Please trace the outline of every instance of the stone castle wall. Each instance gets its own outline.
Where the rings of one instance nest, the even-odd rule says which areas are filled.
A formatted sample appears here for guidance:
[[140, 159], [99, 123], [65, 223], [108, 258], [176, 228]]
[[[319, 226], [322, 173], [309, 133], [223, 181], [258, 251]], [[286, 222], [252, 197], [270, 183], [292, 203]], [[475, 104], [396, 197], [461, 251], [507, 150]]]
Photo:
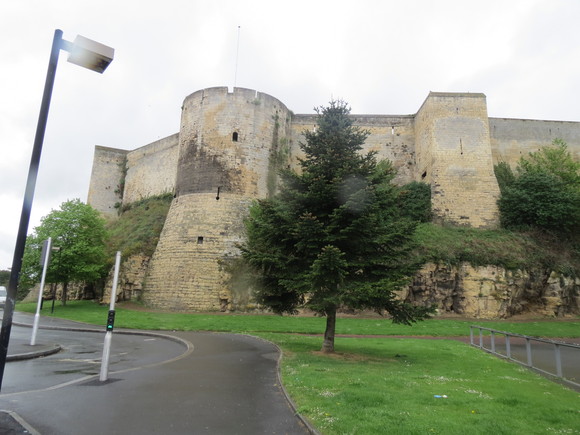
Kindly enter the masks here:
[[[105, 214], [116, 215], [120, 195], [117, 188], [124, 183], [123, 200], [125, 204], [158, 194], [173, 192], [174, 197], [156, 252], [148, 264], [142, 286], [131, 284], [148, 305], [177, 310], [225, 310], [237, 307], [228, 266], [239, 254], [236, 246], [243, 238], [243, 220], [253, 199], [266, 197], [276, 192], [278, 170], [282, 167], [298, 167], [299, 144], [304, 141], [303, 132], [315, 127], [316, 115], [295, 115], [274, 97], [253, 90], [237, 88], [231, 93], [225, 87], [200, 90], [186, 97], [183, 104], [180, 132], [133, 151], [96, 147], [88, 202]], [[515, 166], [519, 158], [559, 138], [567, 142], [572, 153], [580, 159], [580, 123], [488, 118], [485, 95], [481, 94], [430, 93], [416, 115], [352, 115], [355, 125], [370, 131], [363, 151], [376, 151], [378, 158], [391, 160], [398, 171], [396, 182], [424, 181], [431, 184], [434, 214], [438, 220], [476, 227], [494, 227], [499, 222], [496, 201], [499, 191], [493, 172], [493, 163], [505, 161]]]
[[498, 211], [496, 202], [499, 195], [499, 188], [494, 174], [486, 103], [484, 94], [453, 94], [431, 93], [416, 116], [417, 165], [422, 179], [431, 185], [433, 214], [437, 220], [476, 227], [494, 227], [498, 225]]
[[102, 213], [107, 216], [117, 216], [118, 213], [116, 205], [121, 203], [122, 197], [122, 182], [128, 151], [100, 146], [96, 146], [95, 149], [89, 189], [87, 203]]
[[157, 248], [151, 260], [146, 277], [142, 299], [148, 306], [179, 311], [225, 310], [230, 308], [231, 297], [227, 284], [229, 277], [226, 270], [228, 259], [239, 255], [235, 244], [241, 242], [243, 232], [242, 219], [247, 213], [251, 200], [245, 196], [230, 194], [221, 195], [218, 201], [214, 192], [182, 195], [174, 199], [169, 211]]
[[275, 191], [278, 168], [288, 152], [291, 114], [283, 104], [274, 98], [251, 90], [238, 89], [232, 94], [225, 88], [214, 88], [194, 93], [185, 99], [182, 110], [175, 193], [155, 254], [152, 258], [143, 294], [143, 301], [153, 306], [178, 310], [226, 310], [232, 307], [232, 297], [228, 287], [227, 267], [229, 260], [240, 255], [235, 245], [241, 241], [244, 233], [243, 222], [252, 199], [266, 197]]
[[[390, 160], [398, 170], [395, 182], [399, 184], [405, 184], [416, 179], [415, 134], [414, 116], [410, 115], [395, 116], [383, 115], [353, 115], [353, 123], [358, 127], [368, 131], [369, 135], [363, 147], [363, 153], [375, 151], [379, 160], [386, 159]], [[292, 163], [296, 169], [298, 157], [304, 157], [300, 151], [299, 144], [305, 141], [303, 133], [306, 130], [312, 130], [316, 124], [316, 115], [295, 115], [292, 120], [292, 132], [291, 139]]]
[[492, 152], [494, 164], [501, 162], [507, 162], [514, 168], [521, 157], [525, 157], [531, 152], [536, 152], [541, 148], [552, 143], [553, 139], [562, 139], [567, 143], [570, 151], [576, 160], [580, 161], [580, 123], [576, 122], [532, 120], [495, 118], [489, 118], [489, 122]]
[[174, 192], [177, 167], [177, 149], [179, 135], [175, 134], [133, 151], [127, 153], [127, 169], [124, 188], [123, 201], [125, 204], [130, 203], [146, 198], [157, 195]]

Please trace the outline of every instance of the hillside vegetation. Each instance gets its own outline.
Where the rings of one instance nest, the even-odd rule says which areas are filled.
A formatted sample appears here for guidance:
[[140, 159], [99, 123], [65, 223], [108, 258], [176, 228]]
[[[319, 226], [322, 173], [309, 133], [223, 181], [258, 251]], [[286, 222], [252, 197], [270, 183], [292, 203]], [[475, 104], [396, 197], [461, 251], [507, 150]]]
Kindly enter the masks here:
[[[522, 269], [548, 269], [558, 271], [570, 276], [580, 276], [580, 254], [578, 241], [573, 238], [564, 239], [538, 231], [518, 232], [504, 229], [488, 230], [447, 225], [442, 226], [430, 223], [420, 223], [415, 234], [416, 247], [414, 254], [418, 262], [441, 262], [447, 264], [456, 265], [462, 262], [468, 262], [475, 266], [493, 265], [503, 267], [509, 270]], [[152, 255], [157, 244], [172, 199], [172, 195], [162, 195], [146, 199], [132, 204], [124, 210], [118, 219], [108, 223], [110, 258], [114, 257], [114, 252], [121, 250], [124, 258], [134, 254]]]
[[124, 258], [137, 254], [142, 254], [148, 256], [152, 256], [160, 236], [172, 199], [172, 194], [166, 194], [148, 198], [128, 205], [122, 211], [119, 218], [108, 223], [108, 229], [109, 235], [108, 246], [110, 253], [109, 257], [114, 259], [114, 252], [121, 251]]
[[503, 267], [509, 270], [522, 269], [547, 269], [557, 271], [570, 276], [580, 276], [580, 255], [577, 242], [570, 238], [565, 240], [559, 237], [539, 231], [518, 232], [503, 229], [493, 230], [486, 230], [473, 228], [449, 226], [441, 226], [429, 223], [423, 223], [418, 226], [416, 233], [417, 248], [415, 252], [420, 262], [441, 262], [454, 265], [464, 262], [468, 262], [475, 266], [495, 265]]

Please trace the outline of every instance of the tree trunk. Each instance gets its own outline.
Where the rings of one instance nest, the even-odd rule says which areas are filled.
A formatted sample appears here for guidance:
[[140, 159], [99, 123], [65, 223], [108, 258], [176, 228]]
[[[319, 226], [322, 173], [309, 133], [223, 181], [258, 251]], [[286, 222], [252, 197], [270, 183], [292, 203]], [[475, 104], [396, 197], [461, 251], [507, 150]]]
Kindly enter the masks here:
[[326, 323], [326, 329], [324, 335], [324, 339], [321, 351], [324, 353], [333, 353], [334, 351], [335, 325], [336, 327], [336, 308], [332, 308], [331, 310], [327, 310], [326, 315], [327, 320]]
[[63, 284], [62, 297], [62, 306], [66, 306], [67, 294], [68, 286], [68, 282], [64, 282]]

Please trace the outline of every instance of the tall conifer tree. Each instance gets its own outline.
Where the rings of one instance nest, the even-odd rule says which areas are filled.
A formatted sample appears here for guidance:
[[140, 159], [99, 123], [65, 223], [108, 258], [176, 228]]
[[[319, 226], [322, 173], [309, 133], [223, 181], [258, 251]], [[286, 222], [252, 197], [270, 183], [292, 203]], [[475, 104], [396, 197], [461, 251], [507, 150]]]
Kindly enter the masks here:
[[305, 157], [300, 160], [301, 172], [288, 170], [282, 173], [282, 183], [278, 194], [270, 198], [257, 201], [250, 211], [250, 216], [246, 223], [248, 239], [242, 248], [243, 256], [256, 272], [258, 277], [257, 300], [277, 313], [295, 313], [298, 308], [308, 308], [327, 318], [322, 351], [333, 352], [337, 309], [341, 308], [368, 309], [390, 313], [394, 322], [408, 324], [429, 316], [430, 308], [411, 306], [396, 298], [395, 291], [405, 284], [418, 266], [409, 261], [415, 223], [402, 217], [397, 206], [397, 189], [391, 182], [396, 172], [388, 161], [377, 162], [375, 153], [361, 154], [362, 147], [369, 133], [353, 125], [348, 105], [342, 101], [331, 101], [328, 107], [317, 108], [317, 128], [304, 134], [306, 142], [300, 145]]

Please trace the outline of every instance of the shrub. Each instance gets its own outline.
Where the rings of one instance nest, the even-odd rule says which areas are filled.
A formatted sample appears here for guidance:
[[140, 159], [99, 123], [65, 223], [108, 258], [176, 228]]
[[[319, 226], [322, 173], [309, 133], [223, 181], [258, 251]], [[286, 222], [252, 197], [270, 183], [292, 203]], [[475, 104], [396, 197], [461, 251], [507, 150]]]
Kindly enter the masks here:
[[556, 176], [551, 173], [539, 172], [526, 172], [517, 177], [513, 183], [504, 189], [498, 202], [502, 227], [520, 229], [528, 227], [536, 227], [553, 232], [568, 233], [577, 228], [580, 223], [580, 191], [570, 188]]
[[527, 158], [520, 159], [515, 174], [506, 163], [499, 163], [494, 169], [501, 193], [498, 203], [501, 224], [506, 228], [518, 229], [527, 228], [534, 228], [555, 233], [567, 235], [572, 234], [580, 227], [580, 162], [574, 161], [564, 142], [560, 140], [555, 140], [552, 145], [530, 154]]
[[432, 217], [431, 206], [431, 189], [429, 185], [425, 183], [413, 181], [401, 187], [398, 195], [399, 206], [403, 215], [410, 218], [415, 221], [422, 222], [430, 222]]

